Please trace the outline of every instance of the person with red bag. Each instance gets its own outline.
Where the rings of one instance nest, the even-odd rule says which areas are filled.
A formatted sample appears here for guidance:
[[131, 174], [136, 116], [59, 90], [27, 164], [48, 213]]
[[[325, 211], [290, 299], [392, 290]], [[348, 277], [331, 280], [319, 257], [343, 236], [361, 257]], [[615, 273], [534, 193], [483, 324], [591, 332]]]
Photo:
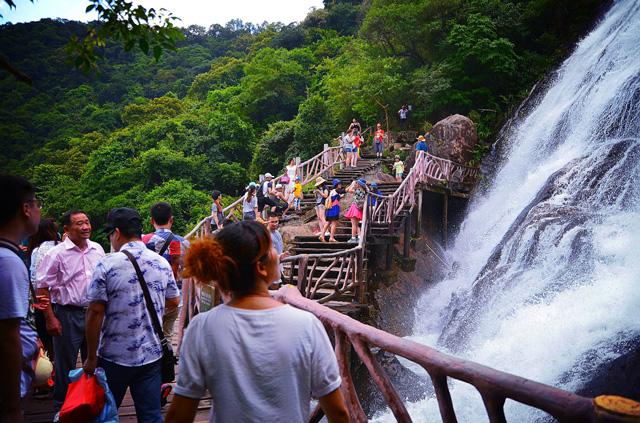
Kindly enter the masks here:
[[162, 342], [165, 338], [159, 323], [166, 309], [170, 311], [179, 305], [179, 291], [170, 265], [162, 256], [148, 249], [141, 239], [142, 221], [137, 211], [129, 208], [117, 208], [110, 211], [107, 218], [106, 230], [114, 253], [102, 259], [97, 265], [87, 292], [90, 303], [86, 320], [86, 333], [88, 357], [83, 366], [85, 372], [92, 375], [97, 366], [102, 367], [106, 373], [108, 385], [113, 394], [117, 408], [121, 403], [128, 387], [134, 402], [138, 423], [161, 423], [161, 389], [164, 351]]

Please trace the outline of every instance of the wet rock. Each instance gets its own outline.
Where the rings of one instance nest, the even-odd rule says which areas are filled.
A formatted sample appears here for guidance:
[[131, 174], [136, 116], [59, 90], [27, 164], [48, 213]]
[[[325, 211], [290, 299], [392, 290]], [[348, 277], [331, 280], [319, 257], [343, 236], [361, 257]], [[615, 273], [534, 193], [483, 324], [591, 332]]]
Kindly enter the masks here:
[[435, 140], [429, 142], [429, 146], [430, 152], [435, 155], [461, 164], [466, 164], [473, 158], [472, 151], [478, 140], [475, 124], [468, 117], [457, 114], [448, 117], [436, 123], [433, 127], [431, 131], [434, 136]]
[[395, 182], [395, 177], [389, 174], [382, 172], [377, 172], [372, 179], [376, 182], [380, 183], [389, 182]]
[[578, 392], [578, 394], [591, 397], [602, 395], [617, 395], [626, 397], [640, 402], [640, 336], [636, 336], [634, 339], [614, 346], [613, 353], [621, 354], [616, 359], [603, 363], [590, 372], [591, 378]]

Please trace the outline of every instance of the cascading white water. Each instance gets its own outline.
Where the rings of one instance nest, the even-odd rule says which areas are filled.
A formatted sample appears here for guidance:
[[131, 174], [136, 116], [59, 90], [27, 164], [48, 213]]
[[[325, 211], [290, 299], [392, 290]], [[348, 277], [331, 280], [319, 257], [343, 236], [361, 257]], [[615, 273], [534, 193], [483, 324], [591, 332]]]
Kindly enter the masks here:
[[[460, 266], [455, 273], [426, 292], [417, 307], [413, 340], [501, 370], [571, 390], [579, 389], [590, 376], [590, 370], [617, 357], [611, 345], [640, 336], [640, 163], [640, 1], [622, 0], [615, 3], [594, 31], [584, 38], [558, 71], [547, 90], [505, 137], [506, 152], [498, 170], [491, 177], [489, 190], [474, 199], [453, 247], [447, 253]], [[451, 384], [454, 406], [460, 422], [488, 421], [478, 392], [464, 383]], [[407, 406], [415, 421], [438, 421], [439, 415], [434, 397]], [[533, 421], [541, 414], [508, 401], [505, 409], [509, 421]], [[391, 413], [384, 412], [375, 419], [392, 422]], [[405, 363], [418, 373], [422, 370]]]

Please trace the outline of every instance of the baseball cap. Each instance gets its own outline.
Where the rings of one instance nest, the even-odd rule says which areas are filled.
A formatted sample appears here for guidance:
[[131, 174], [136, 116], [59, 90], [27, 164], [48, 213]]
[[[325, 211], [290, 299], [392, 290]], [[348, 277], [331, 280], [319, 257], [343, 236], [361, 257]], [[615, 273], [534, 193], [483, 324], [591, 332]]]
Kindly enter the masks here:
[[362, 186], [366, 186], [366, 180], [363, 178], [359, 178], [357, 181], [358, 184]]
[[341, 184], [341, 180], [336, 178], [332, 180], [332, 185], [335, 187], [340, 184]]
[[107, 217], [107, 221], [105, 226], [105, 230], [107, 233], [111, 232], [117, 228], [122, 230], [126, 229], [132, 232], [142, 232], [142, 220], [138, 212], [134, 209], [122, 207], [124, 208], [115, 208], [110, 210]]
[[266, 178], [264, 179], [269, 178], [273, 179], [274, 177], [271, 173], [267, 172], [268, 173], [265, 173], [264, 177]]

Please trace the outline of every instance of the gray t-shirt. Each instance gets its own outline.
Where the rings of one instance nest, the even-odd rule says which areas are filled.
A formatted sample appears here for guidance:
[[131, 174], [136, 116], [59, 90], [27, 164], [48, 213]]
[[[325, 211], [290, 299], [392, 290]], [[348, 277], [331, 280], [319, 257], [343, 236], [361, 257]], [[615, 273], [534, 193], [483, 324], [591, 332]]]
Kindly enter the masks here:
[[[37, 336], [34, 330], [27, 324], [26, 319], [29, 307], [29, 278], [27, 269], [22, 260], [12, 251], [6, 248], [0, 248], [0, 320], [16, 319], [20, 319], [20, 335], [22, 347], [23, 362], [29, 362], [35, 353], [37, 348]], [[23, 371], [21, 374], [21, 398], [27, 394], [32, 379]]]
[[211, 394], [213, 405], [209, 422], [307, 422], [310, 414], [310, 399], [325, 396], [340, 387], [341, 381], [335, 355], [324, 328], [318, 319], [310, 313], [286, 305], [266, 310], [246, 310], [228, 306], [223, 304], [207, 312], [197, 315], [188, 327], [181, 348], [179, 373], [175, 393], [191, 399], [200, 399], [207, 389]]

